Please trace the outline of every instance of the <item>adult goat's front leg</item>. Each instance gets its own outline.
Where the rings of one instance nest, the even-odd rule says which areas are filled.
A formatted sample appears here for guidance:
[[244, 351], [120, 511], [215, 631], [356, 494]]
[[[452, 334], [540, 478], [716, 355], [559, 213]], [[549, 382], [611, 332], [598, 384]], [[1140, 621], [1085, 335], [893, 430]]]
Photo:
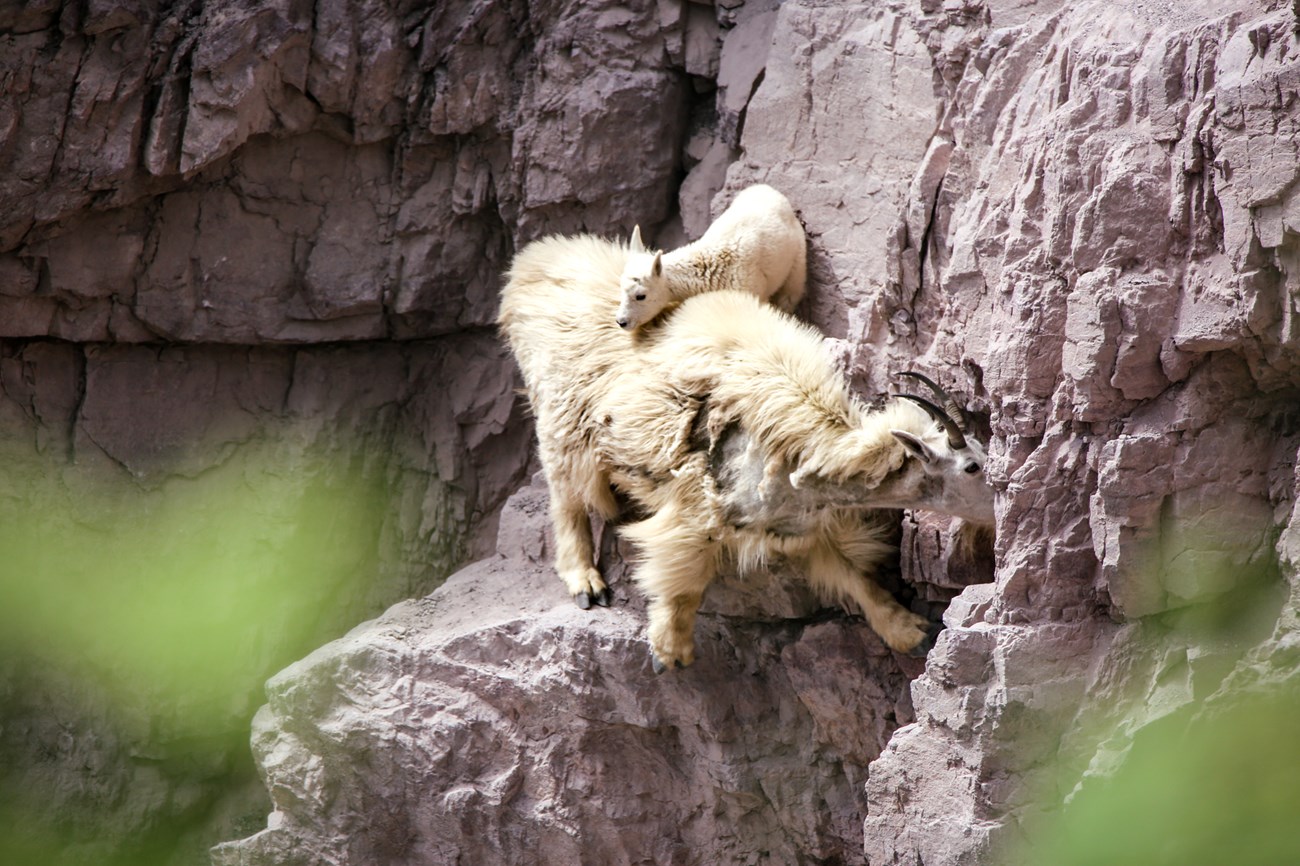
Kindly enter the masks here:
[[604, 606], [610, 603], [611, 593], [594, 564], [594, 546], [589, 515], [584, 501], [556, 491], [553, 486], [550, 507], [556, 542], [555, 566], [558, 574], [579, 606], [588, 610], [593, 603]]
[[697, 612], [703, 596], [699, 594], [670, 596], [653, 599], [649, 607], [649, 626], [648, 633], [652, 654], [652, 668], [657, 673], [662, 673], [672, 667], [685, 667], [694, 662], [694, 646], [693, 633]]
[[634, 578], [650, 599], [648, 636], [652, 649], [654, 670], [658, 673], [670, 668], [689, 666], [694, 660], [694, 627], [697, 613], [705, 590], [716, 574], [716, 547], [698, 523], [666, 510], [651, 518], [626, 528], [624, 534], [638, 544], [643, 556]]
[[925, 618], [906, 609], [868, 574], [864, 573], [847, 560], [834, 546], [823, 541], [814, 545], [807, 558], [808, 579], [816, 591], [829, 601], [852, 600], [861, 608], [870, 626], [892, 650], [922, 657], [933, 645], [933, 640], [940, 627]]

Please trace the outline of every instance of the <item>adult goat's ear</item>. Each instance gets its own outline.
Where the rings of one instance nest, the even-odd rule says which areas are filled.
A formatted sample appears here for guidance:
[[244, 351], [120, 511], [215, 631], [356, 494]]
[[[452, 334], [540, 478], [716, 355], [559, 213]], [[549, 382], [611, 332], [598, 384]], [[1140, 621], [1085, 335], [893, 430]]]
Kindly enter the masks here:
[[910, 432], [891, 428], [890, 433], [899, 441], [910, 454], [918, 459], [923, 463], [930, 463], [935, 459], [935, 455], [931, 448], [920, 439]]
[[655, 253], [651, 272], [654, 277], [659, 277], [662, 273], [662, 251]]
[[637, 252], [645, 252], [645, 247], [642, 240], [639, 224], [635, 225], [631, 235], [630, 246], [631, 250]]

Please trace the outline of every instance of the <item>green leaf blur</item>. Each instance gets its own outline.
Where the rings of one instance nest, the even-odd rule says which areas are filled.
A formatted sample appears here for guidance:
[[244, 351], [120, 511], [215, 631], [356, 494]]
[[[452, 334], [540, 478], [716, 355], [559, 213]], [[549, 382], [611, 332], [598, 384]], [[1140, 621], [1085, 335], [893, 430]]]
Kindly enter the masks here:
[[[265, 677], [374, 611], [356, 609], [366, 589], [356, 585], [375, 576], [388, 497], [383, 473], [355, 454], [315, 459], [284, 443], [244, 446], [196, 478], [170, 477], [151, 489], [119, 472], [110, 476], [55, 461], [9, 467], [0, 496], [0, 828], [0, 864], [62, 864], [119, 862], [137, 864], [207, 862], [206, 848], [217, 839], [198, 837], [227, 811], [234, 822], [264, 818], [266, 796], [259, 792], [248, 750], [249, 720], [261, 702]], [[55, 767], [80, 767], [72, 782]], [[100, 765], [129, 766], [127, 778]]]
[[[1284, 663], [1287, 654], [1258, 655], [1257, 648], [1271, 645], [1292, 602], [1276, 562], [1263, 558], [1228, 573], [1198, 577], [1233, 589], [1196, 605], [1166, 612], [1135, 624], [1135, 639], [1119, 651], [1132, 679], [1130, 696], [1087, 706], [1081, 718], [1090, 718], [1069, 750], [1076, 758], [1107, 754], [1101, 772], [1071, 773], [1063, 754], [1055, 793], [1038, 798], [1044, 816], [1026, 827], [1026, 839], [1008, 862], [1057, 866], [1288, 866], [1300, 863], [1300, 772], [1300, 680]], [[1148, 706], [1141, 682], [1163, 682], [1167, 676], [1170, 694], [1181, 695], [1172, 706], [1157, 698], [1155, 707]], [[1195, 655], [1200, 674], [1189, 674], [1187, 662]]]
[[1300, 810], [1300, 736], [1296, 736], [1300, 707], [1300, 694], [1289, 692], [1258, 694], [1203, 708], [1195, 719], [1182, 714], [1146, 727], [1134, 743], [1128, 758], [1113, 777], [1086, 782], [1060, 814], [1034, 832], [1028, 855], [1019, 861], [1064, 866], [1275, 866], [1300, 863], [1300, 834], [1296, 823]]

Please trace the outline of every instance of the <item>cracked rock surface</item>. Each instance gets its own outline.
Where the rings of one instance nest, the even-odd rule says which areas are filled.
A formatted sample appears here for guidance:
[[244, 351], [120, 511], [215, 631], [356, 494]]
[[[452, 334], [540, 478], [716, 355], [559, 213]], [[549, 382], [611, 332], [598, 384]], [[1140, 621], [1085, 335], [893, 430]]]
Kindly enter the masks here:
[[752, 616], [706, 616], [697, 634], [700, 655], [692, 669], [654, 676], [644, 638], [644, 603], [633, 594], [614, 551], [606, 560], [621, 577], [614, 606], [580, 611], [553, 575], [543, 482], [515, 495], [503, 513], [498, 555], [462, 569], [429, 597], [403, 603], [275, 676], [254, 725], [255, 749], [278, 807], [268, 829], [242, 842], [215, 849], [216, 862], [455, 862], [459, 859], [536, 863], [749, 862], [760, 849], [781, 862], [841, 858], [859, 845], [864, 771], [908, 709], [901, 663], [860, 619], [818, 616], [757, 620]]
[[[1012, 0], [631, 2], [254, 0], [241, 3], [134, 1], [0, 6], [0, 431], [6, 449], [120, 474], [148, 491], [193, 478], [289, 421], [300, 448], [340, 451], [357, 436], [386, 455], [363, 465], [395, 490], [377, 580], [367, 596], [331, 602], [356, 617], [410, 598], [271, 678], [252, 743], [274, 810], [266, 828], [216, 849], [218, 863], [759, 863], [982, 864], [1013, 857], [1027, 826], [1074, 788], [1108, 777], [1143, 737], [1208, 713], [1242, 693], [1295, 686], [1300, 348], [1296, 330], [1300, 237], [1297, 22], [1288, 3]], [[988, 433], [998, 518], [992, 558], [962, 554], [945, 519], [904, 517], [897, 589], [948, 626], [924, 664], [891, 655], [857, 618], [822, 609], [782, 572], [714, 585], [700, 621], [697, 666], [655, 678], [649, 671], [641, 605], [611, 531], [602, 544], [617, 596], [613, 608], [578, 611], [550, 570], [544, 490], [528, 478], [528, 419], [513, 396], [514, 367], [491, 333], [501, 273], [518, 247], [547, 232], [643, 233], [666, 248], [699, 235], [737, 190], [758, 181], [783, 190], [809, 231], [810, 287], [798, 314], [822, 328], [858, 390], [874, 397], [910, 367], [939, 377]], [[40, 746], [130, 787], [131, 746], [93, 748], [73, 722], [73, 747], [59, 752], [60, 730], [25, 720], [0, 732], [6, 755]], [[154, 801], [130, 806], [145, 827]], [[479, 557], [426, 598], [444, 574]]]

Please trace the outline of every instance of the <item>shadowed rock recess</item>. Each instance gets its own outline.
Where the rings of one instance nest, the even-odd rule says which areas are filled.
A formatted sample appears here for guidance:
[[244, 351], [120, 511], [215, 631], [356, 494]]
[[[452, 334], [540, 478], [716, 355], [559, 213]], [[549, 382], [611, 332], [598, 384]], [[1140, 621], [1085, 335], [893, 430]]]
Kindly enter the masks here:
[[[376, 494], [351, 559], [324, 545], [320, 595], [240, 633], [236, 692], [201, 708], [223, 745], [194, 760], [184, 691], [128, 690], [138, 705], [106, 735], [111, 700], [62, 678], [93, 663], [9, 652], [0, 668], [0, 792], [52, 790], [50, 811], [100, 815], [55, 826], [70, 863], [131, 862], [140, 840], [180, 821], [185, 833], [157, 862], [200, 863], [210, 843], [217, 864], [987, 864], [1032, 858], [1033, 827], [1069, 795], [1105, 783], [1140, 745], [1250, 693], [1298, 687], [1300, 514], [1295, 508], [1300, 437], [1300, 47], [1292, 4], [1273, 2], [926, 0], [903, 2], [404, 0], [93, 0], [0, 4], [0, 447], [6, 468], [0, 522], [22, 521], [40, 495], [75, 503], [72, 519], [47, 522], [52, 545], [66, 528], [115, 529], [81, 494], [124, 487], [150, 513], [263, 451], [295, 497], [344, 507], [352, 482]], [[990, 433], [988, 473], [999, 495], [993, 551], [959, 551], [947, 520], [903, 516], [896, 591], [948, 626], [924, 663], [893, 655], [858, 617], [822, 607], [782, 575], [722, 579], [705, 598], [693, 668], [652, 676], [628, 550], [606, 532], [601, 554], [617, 595], [612, 608], [578, 611], [553, 573], [544, 483], [530, 476], [530, 428], [512, 361], [492, 330], [502, 273], [516, 248], [550, 231], [624, 236], [639, 222], [649, 241], [669, 247], [699, 235], [738, 189], [759, 181], [785, 192], [809, 232], [810, 287], [799, 314], [823, 329], [864, 397], [888, 392], [899, 369], [934, 373]], [[254, 707], [253, 754], [271, 801], [266, 829], [234, 819], [267, 804], [229, 782]], [[269, 505], [253, 507], [255, 548], [274, 547], [293, 522]], [[226, 592], [233, 599], [274, 578], [249, 569]], [[395, 607], [279, 671], [287, 662], [397, 601]], [[308, 622], [291, 641], [278, 624]]]

